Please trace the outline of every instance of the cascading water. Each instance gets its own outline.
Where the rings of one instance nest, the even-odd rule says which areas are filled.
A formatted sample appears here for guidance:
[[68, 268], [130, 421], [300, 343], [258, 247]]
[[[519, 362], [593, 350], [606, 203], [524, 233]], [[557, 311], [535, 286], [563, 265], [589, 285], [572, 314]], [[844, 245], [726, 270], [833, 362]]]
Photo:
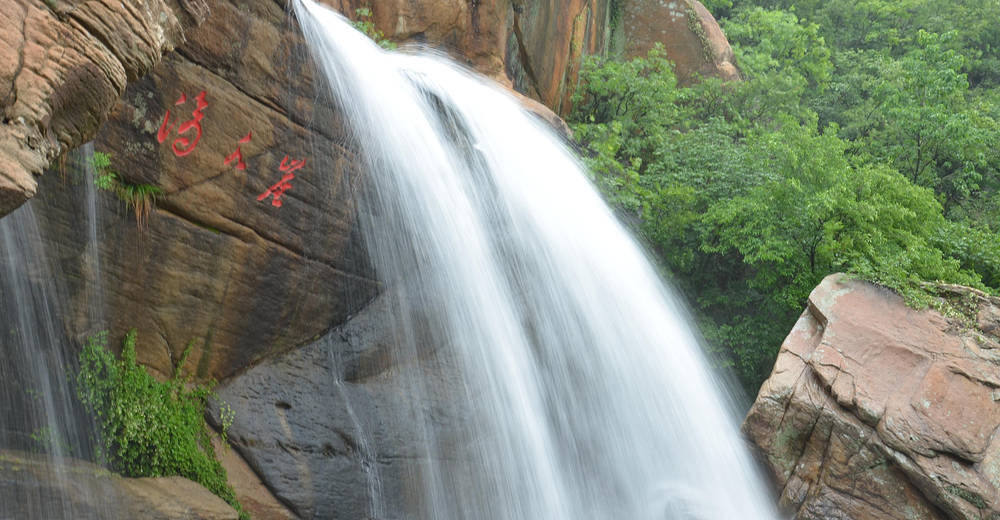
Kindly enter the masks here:
[[[0, 220], [0, 451], [0, 519], [41, 520], [95, 518], [114, 518], [117, 497], [94, 481], [77, 479], [81, 469], [74, 466], [75, 459], [90, 458], [94, 453], [92, 420], [76, 400], [74, 383], [77, 347], [67, 333], [64, 320], [73, 312], [60, 267], [44, 235], [45, 210], [30, 202]], [[71, 152], [67, 171], [49, 175], [62, 175], [68, 190], [85, 181], [86, 206], [91, 232], [87, 245], [87, 266], [83, 273], [92, 292], [87, 302], [87, 320], [97, 329], [103, 316], [103, 300], [100, 294], [97, 219], [97, 201], [93, 192], [92, 145], [84, 145], [83, 153]]]
[[421, 478], [425, 499], [408, 516], [432, 519], [579, 520], [591, 519], [760, 520], [775, 518], [765, 487], [760, 481], [681, 310], [644, 255], [592, 188], [575, 159], [552, 135], [522, 111], [511, 97], [435, 57], [383, 52], [337, 14], [308, 0], [295, 0], [295, 11], [317, 62], [351, 126], [371, 173], [361, 207], [363, 234], [380, 279], [388, 281], [409, 314], [398, 319], [419, 329], [401, 334], [451, 350], [461, 366], [471, 416], [458, 452], [444, 453], [428, 438], [429, 462]]

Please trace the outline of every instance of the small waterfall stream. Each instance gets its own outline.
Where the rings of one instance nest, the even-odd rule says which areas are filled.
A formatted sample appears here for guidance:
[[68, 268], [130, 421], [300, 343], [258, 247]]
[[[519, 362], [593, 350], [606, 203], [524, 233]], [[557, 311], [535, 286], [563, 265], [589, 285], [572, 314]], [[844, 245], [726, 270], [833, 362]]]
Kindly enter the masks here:
[[339, 364], [337, 363], [335, 350], [331, 347], [328, 351], [334, 384], [347, 412], [356, 435], [356, 442], [361, 467], [367, 486], [367, 490], [370, 503], [369, 513], [372, 518], [379, 519], [384, 518], [385, 511], [383, 486], [379, 475], [378, 458], [369, 434], [360, 421], [352, 403], [342, 377], [337, 368]]
[[[74, 383], [77, 349], [67, 332], [64, 320], [72, 310], [59, 267], [46, 249], [51, 245], [43, 235], [41, 214], [36, 214], [36, 203], [30, 202], [0, 220], [0, 395], [0, 449], [7, 450], [3, 454], [8, 471], [0, 481], [0, 519], [38, 520], [113, 517], [115, 498], [68, 478], [72, 470], [55, 470], [43, 478], [18, 466], [19, 452], [33, 453], [34, 460], [44, 460], [51, 468], [62, 467], [76, 459], [88, 459], [93, 455], [92, 421], [76, 400]], [[88, 144], [70, 155], [66, 171], [48, 173], [62, 176], [67, 188], [85, 194], [88, 225], [91, 231], [86, 245], [84, 274], [88, 288], [87, 319], [94, 333], [102, 327], [104, 309], [100, 278], [97, 196], [93, 183], [93, 169], [89, 159], [93, 152], [93, 146]], [[81, 512], [74, 499], [84, 495], [91, 496], [90, 509]], [[67, 486], [75, 488], [76, 498], [59, 491]], [[78, 183], [86, 183], [82, 190]]]
[[85, 194], [86, 200], [87, 221], [86, 272], [88, 276], [88, 319], [95, 332], [103, 329], [106, 317], [106, 311], [102, 279], [101, 250], [101, 226], [99, 209], [101, 202], [95, 180], [97, 175], [92, 160], [94, 153], [94, 146], [91, 141], [80, 147], [80, 153], [76, 156], [81, 159], [81, 164], [77, 167], [84, 171]]
[[428, 519], [539, 520], [770, 520], [776, 517], [767, 492], [739, 438], [728, 401], [708, 369], [685, 313], [639, 248], [589, 184], [579, 164], [548, 130], [531, 120], [510, 96], [443, 60], [429, 55], [384, 52], [337, 14], [308, 0], [295, 0], [295, 11], [316, 61], [351, 126], [370, 175], [361, 206], [363, 234], [380, 279], [390, 281], [411, 315], [397, 317], [399, 323], [417, 323], [423, 334], [405, 330], [401, 337], [420, 338], [454, 353], [462, 368], [466, 399], [471, 410], [458, 451], [443, 452], [431, 441], [426, 474], [412, 480], [424, 497], [411, 516]]

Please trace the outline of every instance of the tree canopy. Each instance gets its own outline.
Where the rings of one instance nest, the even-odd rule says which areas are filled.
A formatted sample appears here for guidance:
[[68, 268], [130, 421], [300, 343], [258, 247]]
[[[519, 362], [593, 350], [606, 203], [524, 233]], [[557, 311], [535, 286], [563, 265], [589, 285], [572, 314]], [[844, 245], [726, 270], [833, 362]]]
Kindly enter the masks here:
[[934, 301], [920, 289], [922, 280], [958, 283], [993, 292], [1000, 290], [1000, 33], [1000, 0], [945, 2], [929, 0], [715, 0], [704, 3], [716, 14], [732, 45], [745, 81], [725, 83], [710, 78], [680, 89], [662, 49], [654, 48], [647, 56], [624, 62], [596, 57], [585, 58], [570, 120], [600, 191], [636, 226], [673, 282], [689, 296], [716, 362], [734, 368], [748, 391], [754, 392], [769, 372], [781, 342], [798, 317], [811, 290], [828, 274], [845, 271], [898, 291], [916, 306]]

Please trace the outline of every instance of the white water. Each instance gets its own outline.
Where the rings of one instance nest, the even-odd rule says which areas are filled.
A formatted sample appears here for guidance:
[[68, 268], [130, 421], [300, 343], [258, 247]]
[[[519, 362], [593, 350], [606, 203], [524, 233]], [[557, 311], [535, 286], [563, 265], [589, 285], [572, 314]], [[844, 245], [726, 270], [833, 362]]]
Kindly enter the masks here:
[[99, 209], [101, 201], [98, 195], [98, 189], [95, 184], [96, 174], [92, 160], [94, 153], [94, 146], [92, 141], [81, 146], [81, 158], [82, 162], [80, 166], [84, 171], [85, 192], [88, 230], [88, 239], [86, 247], [86, 271], [88, 275], [89, 288], [88, 293], [88, 314], [89, 322], [96, 332], [104, 329], [105, 315], [106, 311], [102, 278], [103, 269], [101, 264], [100, 249], [102, 240], [100, 234], [101, 222]]
[[601, 200], [570, 153], [508, 96], [438, 57], [382, 52], [338, 15], [308, 0], [297, 0], [294, 7], [311, 49], [355, 135], [371, 173], [362, 210], [364, 236], [379, 275], [397, 291], [413, 314], [397, 321], [421, 323], [421, 334], [406, 334], [454, 351], [463, 372], [469, 401], [468, 442], [446, 453], [428, 439], [428, 474], [422, 476], [424, 502], [410, 516], [431, 519], [582, 520], [762, 520], [775, 518], [765, 486], [759, 479], [683, 313], [642, 252]]

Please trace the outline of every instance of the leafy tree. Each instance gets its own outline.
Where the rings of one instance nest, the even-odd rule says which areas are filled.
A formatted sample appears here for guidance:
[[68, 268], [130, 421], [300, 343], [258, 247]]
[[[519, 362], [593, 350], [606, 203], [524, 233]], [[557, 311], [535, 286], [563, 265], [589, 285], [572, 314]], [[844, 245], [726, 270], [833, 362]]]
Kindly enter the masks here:
[[997, 164], [989, 143], [1000, 142], [997, 122], [965, 100], [969, 86], [965, 74], [960, 72], [965, 58], [957, 52], [945, 49], [945, 45], [955, 39], [955, 33], [938, 35], [920, 31], [918, 35], [919, 46], [900, 59], [883, 62], [878, 77], [874, 79], [871, 97], [852, 113], [861, 128], [857, 149], [858, 153], [868, 154], [875, 160], [891, 164], [915, 183], [933, 188], [944, 195], [949, 206], [965, 200], [980, 190], [983, 180], [990, 184], [997, 176]]
[[819, 24], [801, 24], [796, 14], [779, 10], [768, 10], [758, 7], [739, 12], [734, 18], [724, 21], [724, 29], [733, 49], [742, 72], [752, 78], [764, 75], [775, 76], [785, 79], [790, 90], [807, 88], [814, 91], [822, 91], [830, 81], [833, 68], [830, 58], [830, 52], [819, 32]]
[[[833, 68], [825, 53], [812, 53], [816, 67], [800, 69], [803, 46], [823, 43], [812, 27], [799, 24], [795, 17], [756, 9], [737, 24], [760, 21], [761, 27], [740, 27], [741, 55], [753, 59], [753, 70], [741, 84], [725, 84], [714, 79], [680, 90], [660, 52], [625, 63], [592, 59], [585, 61], [571, 122], [597, 184], [613, 204], [627, 213], [675, 282], [692, 298], [698, 319], [718, 364], [733, 367], [751, 393], [767, 374], [783, 338], [796, 320], [811, 290], [828, 274], [846, 271], [897, 290], [917, 306], [929, 302], [919, 281], [940, 280], [983, 288], [998, 287], [997, 252], [1000, 243], [994, 231], [970, 218], [947, 220], [933, 183], [918, 184], [895, 167], [910, 164], [881, 150], [892, 142], [884, 136], [910, 128], [896, 119], [895, 104], [903, 111], [913, 84], [934, 79], [910, 77], [905, 73], [883, 74], [892, 67], [940, 61], [938, 82], [954, 87], [955, 101], [966, 101], [951, 51], [926, 43], [924, 53], [897, 59], [867, 50], [854, 80], [865, 87], [848, 101], [868, 108], [875, 123], [859, 121], [862, 110], [841, 117], [853, 123], [854, 140], [844, 140], [840, 126], [828, 120], [819, 131], [819, 117], [806, 104], [825, 99], [823, 71]], [[771, 95], [773, 85], [796, 85], [787, 96]], [[953, 206], [968, 209], [968, 200]]]

